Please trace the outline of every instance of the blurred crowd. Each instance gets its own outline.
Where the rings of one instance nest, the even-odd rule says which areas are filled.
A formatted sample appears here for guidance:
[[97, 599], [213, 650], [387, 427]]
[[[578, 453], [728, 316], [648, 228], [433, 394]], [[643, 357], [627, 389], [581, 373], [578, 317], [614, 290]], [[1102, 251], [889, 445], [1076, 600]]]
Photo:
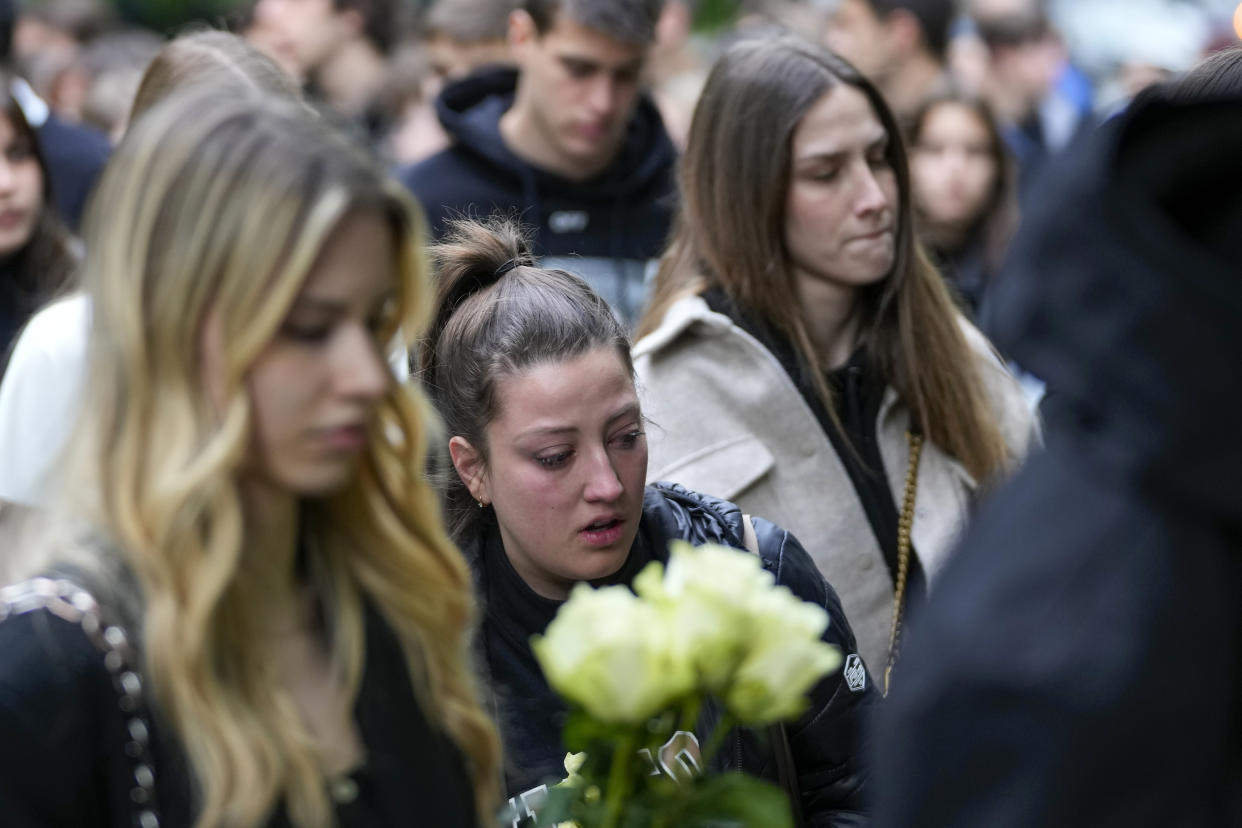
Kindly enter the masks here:
[[[976, 315], [1018, 223], [1022, 201], [1048, 161], [1086, 129], [1121, 110], [1140, 90], [1183, 73], [1205, 55], [1236, 41], [1231, 4], [1220, 2], [1053, 2], [1042, 0], [743, 0], [732, 4], [671, 0], [663, 4], [649, 52], [644, 49], [641, 84], [650, 94], [674, 148], [683, 147], [693, 109], [711, 63], [732, 41], [757, 31], [786, 28], [830, 47], [875, 81], [902, 124], [910, 149], [921, 235], [941, 268]], [[440, 91], [479, 71], [514, 64], [508, 17], [516, 0], [367, 0], [260, 0], [238, 6], [230, 16], [193, 25], [227, 25], [277, 61], [318, 107], [358, 131], [386, 163], [401, 168], [432, 156], [459, 138], [450, 97], [438, 104]], [[98, 135], [114, 144], [124, 132], [139, 78], [168, 35], [130, 22], [107, 0], [37, 0], [5, 4], [12, 45], [6, 59], [28, 122], [40, 129], [47, 118], [76, 136], [45, 139], [59, 211], [71, 230], [77, 227], [89, 182], [107, 154]], [[77, 147], [62, 158], [62, 140]]]

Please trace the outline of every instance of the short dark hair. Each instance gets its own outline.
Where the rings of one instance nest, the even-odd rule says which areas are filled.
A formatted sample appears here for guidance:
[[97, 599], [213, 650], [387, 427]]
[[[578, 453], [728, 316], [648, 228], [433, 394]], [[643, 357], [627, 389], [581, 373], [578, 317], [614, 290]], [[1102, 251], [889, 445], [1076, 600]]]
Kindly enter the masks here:
[[946, 58], [949, 35], [949, 31], [957, 13], [955, 0], [868, 0], [877, 16], [884, 17], [895, 11], [905, 11], [914, 16], [920, 25], [924, 42], [931, 53], [942, 63]]
[[1170, 98], [1181, 101], [1215, 97], [1242, 97], [1242, 45], [1236, 45], [1216, 52], [1206, 58], [1179, 78], [1166, 85], [1166, 92]]
[[993, 50], [1000, 47], [1016, 47], [1042, 40], [1052, 32], [1051, 22], [1041, 5], [1037, 4], [1030, 9], [1007, 14], [974, 18], [975, 27], [980, 37], [989, 48]]
[[12, 43], [17, 14], [16, 0], [0, 0], [0, 69], [8, 69], [11, 61]]
[[429, 37], [442, 36], [459, 43], [477, 43], [506, 38], [509, 16], [518, 5], [517, 0], [435, 0], [427, 14], [424, 26], [424, 34]]
[[554, 26], [557, 12], [563, 13], [575, 22], [604, 33], [623, 41], [646, 46], [654, 42], [656, 25], [664, 4], [664, 0], [523, 0], [522, 8], [531, 16], [539, 33], [544, 34]]
[[364, 35], [381, 53], [388, 54], [404, 35], [408, 24], [407, 16], [401, 12], [405, 4], [395, 0], [333, 0], [333, 7], [338, 11], [353, 10], [362, 15], [365, 21]]

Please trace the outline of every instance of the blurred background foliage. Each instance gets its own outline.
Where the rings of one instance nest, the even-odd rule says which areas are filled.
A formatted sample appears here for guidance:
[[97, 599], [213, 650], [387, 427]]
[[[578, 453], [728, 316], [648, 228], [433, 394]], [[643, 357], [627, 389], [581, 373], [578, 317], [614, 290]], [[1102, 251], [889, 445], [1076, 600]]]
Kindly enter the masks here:
[[[108, 0], [107, 4], [113, 7], [118, 18], [129, 23], [146, 27], [164, 33], [172, 32], [191, 22], [205, 21], [217, 24], [236, 18], [249, 3], [245, 0]], [[37, 6], [41, 0], [30, 0], [27, 5]]]

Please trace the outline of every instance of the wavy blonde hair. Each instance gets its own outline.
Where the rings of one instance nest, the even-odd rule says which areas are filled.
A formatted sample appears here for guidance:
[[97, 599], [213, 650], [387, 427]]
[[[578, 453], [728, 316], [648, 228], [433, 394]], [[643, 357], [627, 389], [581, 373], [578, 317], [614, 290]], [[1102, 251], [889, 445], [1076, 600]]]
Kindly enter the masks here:
[[[88, 497], [59, 506], [87, 519], [133, 575], [139, 592], [143, 659], [157, 702], [187, 755], [195, 786], [198, 827], [260, 824], [282, 800], [295, 825], [326, 825], [334, 819], [316, 749], [288, 694], [267, 667], [259, 620], [267, 598], [250, 578], [259, 550], [249, 549], [240, 482], [255, 415], [243, 381], [249, 368], [276, 334], [327, 238], [347, 214], [361, 210], [381, 213], [393, 229], [399, 256], [394, 315], [379, 342], [422, 331], [431, 299], [423, 256], [424, 221], [414, 202], [363, 152], [298, 103], [232, 89], [223, 94], [200, 89], [173, 96], [142, 117], [121, 143], [103, 176], [85, 226], [90, 255], [83, 272], [94, 310], [87, 396], [67, 460], [68, 490]], [[372, 604], [400, 639], [423, 711], [461, 748], [473, 775], [480, 814], [491, 814], [497, 800], [498, 739], [479, 703], [466, 646], [475, 611], [467, 566], [444, 532], [436, 497], [422, 478], [429, 408], [418, 389], [393, 385], [384, 398], [358, 473], [342, 492], [300, 505], [303, 536], [311, 541], [310, 568], [324, 606], [331, 655], [355, 700], [364, 663], [364, 605]], [[209, 313], [222, 330], [223, 405], [207, 393], [201, 367], [204, 322]]]

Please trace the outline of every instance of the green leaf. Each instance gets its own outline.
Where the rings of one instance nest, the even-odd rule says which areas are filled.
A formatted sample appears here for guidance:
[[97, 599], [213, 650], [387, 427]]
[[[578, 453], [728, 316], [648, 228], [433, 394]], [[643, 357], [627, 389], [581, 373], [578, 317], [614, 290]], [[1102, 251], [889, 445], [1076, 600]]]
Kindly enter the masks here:
[[[692, 786], [679, 786], [664, 778], [652, 777], [651, 782], [627, 798], [621, 822], [623, 828], [792, 828], [793, 824], [789, 803], [783, 790], [767, 781], [738, 773], [726, 773], [701, 779]], [[584, 828], [597, 828], [604, 823], [605, 815], [602, 798], [591, 799], [586, 793], [591, 784], [572, 788], [551, 788], [538, 817], [538, 828], [549, 828], [572, 819]]]
[[690, 794], [668, 824], [686, 828], [794, 828], [789, 801], [784, 791], [776, 785], [758, 778], [738, 773], [727, 773], [704, 778], [690, 789]]
[[611, 746], [628, 739], [640, 743], [645, 743], [645, 728], [640, 725], [635, 725], [600, 722], [581, 710], [576, 708], [568, 714], [563, 732], [563, 744], [569, 752], [587, 752], [589, 756], [598, 751], [601, 746]]

